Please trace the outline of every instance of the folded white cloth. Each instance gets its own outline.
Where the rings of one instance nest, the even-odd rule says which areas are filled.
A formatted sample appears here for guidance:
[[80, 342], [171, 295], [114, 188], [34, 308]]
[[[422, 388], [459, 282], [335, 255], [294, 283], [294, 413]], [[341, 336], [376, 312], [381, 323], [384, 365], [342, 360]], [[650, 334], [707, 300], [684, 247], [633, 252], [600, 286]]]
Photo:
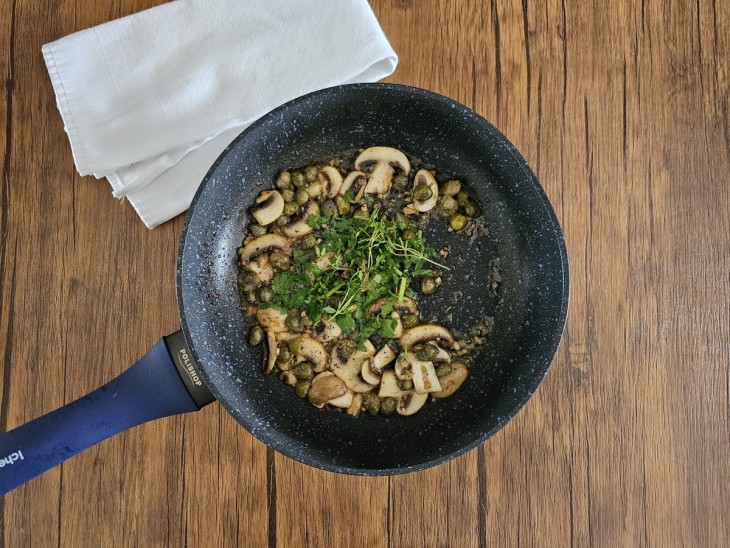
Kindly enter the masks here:
[[147, 226], [153, 227], [187, 209], [203, 177], [215, 159], [242, 129], [280, 104], [312, 91], [343, 83], [374, 82], [392, 73], [398, 61], [366, 0], [178, 0], [74, 34], [43, 46], [42, 50], [79, 174], [108, 178], [117, 197], [127, 197]]

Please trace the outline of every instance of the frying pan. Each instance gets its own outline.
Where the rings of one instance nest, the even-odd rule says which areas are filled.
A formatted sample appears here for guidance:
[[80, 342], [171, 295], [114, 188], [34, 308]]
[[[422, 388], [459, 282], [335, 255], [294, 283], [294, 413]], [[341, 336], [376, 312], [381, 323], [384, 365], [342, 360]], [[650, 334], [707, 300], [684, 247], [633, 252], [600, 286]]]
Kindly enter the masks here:
[[[384, 475], [410, 472], [442, 463], [477, 446], [506, 424], [534, 393], [552, 361], [564, 329], [568, 303], [568, 263], [563, 237], [556, 217], [534, 174], [512, 144], [493, 126], [471, 110], [443, 96], [411, 87], [381, 84], [337, 86], [301, 97], [267, 114], [242, 133], [221, 155], [205, 178], [187, 214], [178, 250], [177, 294], [182, 330], [163, 339], [125, 373], [88, 395], [0, 436], [0, 490], [3, 494], [105, 438], [145, 421], [196, 410], [216, 399], [242, 426], [276, 451], [314, 467], [347, 474]], [[247, 208], [282, 167], [300, 166], [337, 152], [378, 145], [393, 146], [438, 169], [437, 174], [464, 180], [483, 211], [488, 230], [471, 239], [447, 233], [440, 222], [428, 223], [427, 238], [432, 246], [451, 245], [451, 270], [435, 298], [426, 299], [421, 316], [442, 322], [446, 310], [450, 311], [448, 326], [463, 330], [487, 317], [494, 318], [493, 333], [471, 367], [469, 378], [453, 396], [426, 406], [414, 416], [349, 416], [337, 410], [316, 410], [276, 378], [262, 375], [260, 350], [249, 346], [237, 288], [236, 250], [244, 237], [249, 218]], [[501, 284], [496, 294], [489, 287], [495, 264], [500, 267]]]

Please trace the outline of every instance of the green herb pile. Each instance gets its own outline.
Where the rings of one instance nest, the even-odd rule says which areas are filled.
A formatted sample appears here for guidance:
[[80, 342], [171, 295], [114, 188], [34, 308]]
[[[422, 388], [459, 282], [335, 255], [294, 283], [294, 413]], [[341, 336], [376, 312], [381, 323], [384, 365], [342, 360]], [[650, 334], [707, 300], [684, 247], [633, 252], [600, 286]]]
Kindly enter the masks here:
[[[422, 233], [415, 224], [407, 221], [380, 218], [380, 211], [377, 207], [368, 216], [313, 215], [308, 221], [322, 240], [313, 250], [294, 249], [291, 270], [275, 274], [271, 284], [273, 299], [268, 305], [285, 312], [295, 309], [304, 310], [315, 326], [323, 317], [335, 321], [346, 335], [357, 331], [360, 344], [375, 333], [387, 338], [395, 338], [396, 320], [391, 317], [394, 305], [406, 296], [416, 297], [409, 285], [416, 277], [433, 275], [433, 268], [447, 268], [437, 262], [438, 253], [426, 244]], [[381, 298], [387, 299], [377, 315], [367, 318], [368, 307]]]

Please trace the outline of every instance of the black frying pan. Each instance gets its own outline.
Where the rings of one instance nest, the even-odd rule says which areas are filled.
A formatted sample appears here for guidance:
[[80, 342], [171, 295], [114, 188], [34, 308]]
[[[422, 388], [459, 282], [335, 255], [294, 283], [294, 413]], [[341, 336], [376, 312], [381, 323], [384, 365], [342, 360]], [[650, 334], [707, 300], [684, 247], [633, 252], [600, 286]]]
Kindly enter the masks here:
[[[301, 97], [269, 113], [242, 133], [225, 151], [207, 174], [188, 212], [180, 242], [177, 276], [178, 299], [184, 339], [179, 333], [163, 340], [123, 375], [83, 399], [0, 436], [0, 494], [7, 491], [91, 445], [123, 429], [157, 417], [194, 410], [216, 398], [238, 422], [267, 445], [292, 458], [315, 467], [349, 474], [374, 475], [406, 473], [442, 463], [480, 444], [507, 423], [534, 393], [552, 361], [564, 328], [568, 302], [568, 264], [563, 238], [555, 214], [531, 170], [507, 139], [479, 115], [448, 98], [410, 87], [380, 84], [338, 86]], [[339, 411], [315, 409], [276, 378], [262, 375], [260, 349], [250, 347], [238, 297], [236, 255], [249, 221], [248, 207], [282, 167], [301, 166], [337, 152], [376, 145], [393, 146], [438, 169], [436, 173], [465, 181], [487, 219], [488, 233], [473, 241], [448, 234], [434, 222], [426, 234], [434, 247], [449, 243], [454, 272], [446, 277], [437, 299], [428, 299], [421, 315], [442, 321], [444, 307], [451, 306], [450, 326], [462, 329], [487, 316], [494, 317], [494, 331], [472, 367], [466, 383], [451, 397], [425, 407], [413, 416], [351, 417]], [[498, 256], [502, 282], [496, 295], [489, 291], [490, 270]]]

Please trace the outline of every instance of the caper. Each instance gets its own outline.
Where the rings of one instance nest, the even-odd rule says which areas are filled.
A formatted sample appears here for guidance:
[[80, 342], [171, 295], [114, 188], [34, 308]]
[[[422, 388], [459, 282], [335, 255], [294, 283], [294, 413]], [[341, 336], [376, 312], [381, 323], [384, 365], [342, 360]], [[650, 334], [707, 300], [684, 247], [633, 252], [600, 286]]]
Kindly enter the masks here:
[[402, 391], [406, 391], [411, 390], [414, 388], [413, 381], [411, 380], [399, 380], [397, 384]]
[[312, 364], [308, 362], [301, 362], [295, 366], [292, 370], [293, 375], [300, 380], [307, 380], [312, 379], [314, 374]]
[[397, 403], [395, 399], [391, 397], [387, 397], [380, 400], [380, 414], [388, 415], [394, 412], [396, 407], [396, 403]]
[[[290, 313], [285, 321], [285, 325], [293, 332], [298, 333], [303, 331], [304, 327], [302, 324], [301, 316], [295, 313], [293, 314]], [[298, 354], [299, 352], [294, 350], [294, 346], [295, 345], [291, 344], [299, 338], [293, 339], [290, 343], [290, 347], [294, 352]]]
[[410, 229], [404, 229], [401, 234], [401, 238], [404, 240], [412, 240], [416, 239], [417, 235], [416, 232]]
[[408, 176], [402, 173], [400, 173], [393, 178], [393, 188], [397, 191], [401, 191], [405, 190], [407, 186], [409, 181]]
[[431, 361], [437, 357], [439, 353], [439, 351], [437, 347], [431, 344], [427, 344], [416, 352], [417, 358], [422, 361]]
[[419, 322], [419, 317], [415, 314], [409, 313], [404, 315], [401, 319], [404, 328], [409, 329], [416, 326]]
[[377, 415], [379, 411], [380, 407], [380, 398], [376, 394], [372, 393], [366, 393], [362, 395], [362, 406], [367, 410], [370, 415]]
[[302, 399], [306, 397], [308, 392], [311, 385], [311, 380], [300, 380], [295, 383], [294, 389], [297, 396]]
[[433, 196], [433, 192], [427, 184], [419, 184], [414, 188], [413, 193], [413, 200], [421, 202], [428, 200]]
[[335, 203], [338, 211], [340, 215], [346, 215], [350, 213], [351, 207], [349, 203], [339, 194], [335, 199]]
[[288, 188], [281, 191], [281, 195], [283, 198], [285, 202], [289, 202], [293, 200], [295, 195], [295, 191], [290, 188]]
[[461, 189], [461, 183], [457, 180], [449, 180], [441, 185], [440, 191], [442, 195], [449, 196], [453, 196], [457, 194]]
[[295, 188], [301, 188], [305, 186], [307, 182], [305, 175], [300, 171], [294, 171], [291, 175], [291, 181]]
[[290, 219], [290, 217], [285, 215], [281, 215], [280, 217], [276, 219], [275, 224], [276, 226], [281, 227], [289, 223]]
[[249, 225], [248, 232], [252, 235], [257, 237], [263, 235], [267, 232], [266, 228], [256, 223], [251, 223], [253, 224]]
[[269, 257], [269, 261], [272, 266], [276, 269], [280, 271], [287, 271], [290, 267], [290, 260], [289, 256], [285, 253], [280, 251], [276, 251], [271, 253]]
[[444, 216], [449, 217], [458, 211], [458, 203], [453, 197], [449, 196], [444, 196], [440, 206], [440, 211]]
[[322, 203], [321, 207], [321, 211], [323, 215], [330, 217], [334, 215], [338, 212], [338, 208], [334, 201], [329, 198]]
[[453, 369], [454, 368], [450, 365], [452, 364], [444, 363], [439, 365], [436, 369], [436, 374], [438, 377], [442, 377], [447, 375], [451, 373]]
[[257, 292], [258, 300], [263, 303], [267, 303], [271, 301], [273, 297], [273, 292], [270, 286], [262, 286]]
[[276, 187], [280, 189], [287, 189], [291, 187], [291, 179], [292, 181], [291, 174], [287, 171], [281, 171], [277, 177], [276, 182]]
[[457, 213], [450, 218], [449, 224], [451, 229], [455, 231], [459, 231], [463, 230], [466, 225], [468, 220], [467, 217], [461, 214]]
[[300, 241], [301, 246], [305, 249], [310, 249], [314, 248], [317, 244], [317, 239], [315, 235], [310, 233], [304, 236]]
[[479, 217], [481, 215], [481, 211], [477, 203], [473, 199], [469, 199], [463, 207], [463, 213], [467, 216], [473, 218]]
[[279, 352], [276, 360], [280, 367], [284, 364], [292, 359], [293, 355], [289, 348], [286, 344], [279, 345]]
[[421, 279], [420, 287], [421, 291], [424, 295], [431, 295], [436, 291], [438, 287], [438, 283], [435, 278], [430, 276], [426, 276]]
[[287, 202], [284, 204], [283, 213], [285, 215], [292, 215], [297, 212], [299, 208], [299, 204], [295, 201], [291, 201]]
[[300, 189], [296, 192], [294, 199], [295, 201], [298, 205], [302, 205], [304, 204], [308, 201], [310, 197], [308, 192], [306, 190]]
[[256, 346], [262, 342], [264, 334], [262, 327], [257, 325], [251, 328], [249, 335], [249, 345]]
[[314, 166], [307, 166], [304, 171], [304, 173], [306, 181], [310, 183], [315, 181], [317, 177], [317, 173], [318, 171], [316, 167]]
[[459, 205], [463, 206], [467, 203], [470, 198], [469, 194], [466, 190], [462, 189], [456, 195], [456, 199]]

